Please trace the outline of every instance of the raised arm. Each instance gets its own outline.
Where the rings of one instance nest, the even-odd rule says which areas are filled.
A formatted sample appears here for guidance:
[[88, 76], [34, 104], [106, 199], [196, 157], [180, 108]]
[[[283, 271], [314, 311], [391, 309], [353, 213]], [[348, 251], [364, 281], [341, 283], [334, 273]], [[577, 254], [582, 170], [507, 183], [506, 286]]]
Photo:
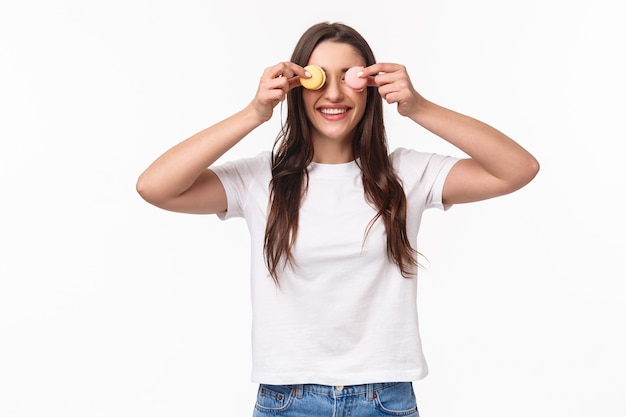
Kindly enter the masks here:
[[257, 127], [272, 117], [274, 107], [285, 98], [288, 91], [299, 84], [299, 76], [305, 76], [304, 68], [289, 62], [282, 62], [265, 70], [261, 78], [257, 92], [254, 98], [244, 109], [214, 125], [203, 130], [174, 146], [159, 157], [140, 175], [136, 185], [137, 192], [148, 202], [158, 207], [172, 211], [199, 214], [209, 214], [223, 212], [227, 207], [226, 195], [223, 186], [217, 177], [209, 168], [217, 159]]
[[469, 157], [458, 162], [449, 173], [444, 186], [443, 201], [449, 204], [472, 202], [500, 196], [517, 190], [529, 183], [536, 175], [539, 169], [539, 163], [528, 151], [503, 133], [483, 122], [443, 107], [427, 100], [414, 89], [404, 66], [396, 64], [378, 64], [366, 68], [364, 75], [375, 75], [370, 83], [378, 86], [380, 94], [389, 103], [397, 103], [398, 112], [402, 115], [408, 117], [426, 129], [465, 152]]
[[421, 98], [416, 111], [409, 116], [414, 121], [464, 151], [470, 158], [459, 161], [451, 170], [446, 179], [443, 191], [443, 202], [449, 204], [470, 202], [492, 198], [514, 192], [529, 183], [536, 175], [539, 169], [539, 165], [536, 159], [520, 145], [498, 130], [480, 121], [445, 108]]

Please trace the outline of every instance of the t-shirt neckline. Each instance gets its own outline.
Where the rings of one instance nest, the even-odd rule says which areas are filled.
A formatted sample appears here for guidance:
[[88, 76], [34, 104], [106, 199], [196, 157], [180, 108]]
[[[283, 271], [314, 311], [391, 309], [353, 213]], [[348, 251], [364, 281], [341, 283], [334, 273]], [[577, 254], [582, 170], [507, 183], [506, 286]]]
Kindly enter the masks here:
[[310, 164], [308, 170], [310, 176], [322, 176], [326, 177], [331, 176], [337, 176], [352, 175], [361, 171], [355, 160], [344, 163], [339, 163], [335, 164], [312, 162]]

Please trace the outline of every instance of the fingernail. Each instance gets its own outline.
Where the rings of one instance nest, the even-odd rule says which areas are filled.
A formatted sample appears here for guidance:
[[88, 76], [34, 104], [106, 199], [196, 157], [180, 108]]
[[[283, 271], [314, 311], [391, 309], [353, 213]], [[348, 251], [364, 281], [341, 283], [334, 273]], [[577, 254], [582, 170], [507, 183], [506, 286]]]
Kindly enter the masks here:
[[359, 71], [356, 75], [358, 76], [356, 77], [362, 77], [364, 73], [363, 71]]
[[312, 77], [311, 76], [311, 74], [307, 71], [305, 71], [305, 76], [308, 78]]

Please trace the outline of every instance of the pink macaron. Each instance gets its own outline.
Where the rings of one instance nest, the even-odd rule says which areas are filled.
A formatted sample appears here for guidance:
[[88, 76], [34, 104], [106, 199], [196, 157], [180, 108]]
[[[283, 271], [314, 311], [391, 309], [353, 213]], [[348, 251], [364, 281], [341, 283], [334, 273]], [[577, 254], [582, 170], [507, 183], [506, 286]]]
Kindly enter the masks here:
[[347, 70], [345, 74], [345, 81], [348, 86], [358, 92], [363, 91], [366, 87], [368, 82], [367, 77], [359, 77], [363, 70], [363, 67], [359, 66], [355, 66], [357, 67], [352, 67]]

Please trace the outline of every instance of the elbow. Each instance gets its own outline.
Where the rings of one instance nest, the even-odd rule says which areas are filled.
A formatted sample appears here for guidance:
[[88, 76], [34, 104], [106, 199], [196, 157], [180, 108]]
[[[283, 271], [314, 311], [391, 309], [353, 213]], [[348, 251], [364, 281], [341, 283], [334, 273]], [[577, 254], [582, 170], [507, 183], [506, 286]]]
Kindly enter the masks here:
[[143, 175], [141, 175], [138, 179], [135, 186], [136, 192], [145, 200], [149, 202], [149, 198], [150, 194], [149, 187], [147, 183], [143, 177]]
[[535, 158], [531, 155], [530, 154], [528, 160], [525, 165], [526, 179], [526, 183], [528, 183], [534, 179], [537, 175], [540, 169], [540, 165], [537, 159]]
[[146, 178], [145, 174], [141, 174], [136, 183], [135, 188], [138, 194], [147, 202], [156, 206], [159, 206], [158, 201], [159, 201], [157, 189], [148, 178]]
[[533, 180], [537, 175], [540, 169], [540, 165], [536, 158], [531, 155], [527, 155], [529, 156], [518, 166], [517, 175], [517, 180], [514, 185], [512, 192], [525, 186]]

